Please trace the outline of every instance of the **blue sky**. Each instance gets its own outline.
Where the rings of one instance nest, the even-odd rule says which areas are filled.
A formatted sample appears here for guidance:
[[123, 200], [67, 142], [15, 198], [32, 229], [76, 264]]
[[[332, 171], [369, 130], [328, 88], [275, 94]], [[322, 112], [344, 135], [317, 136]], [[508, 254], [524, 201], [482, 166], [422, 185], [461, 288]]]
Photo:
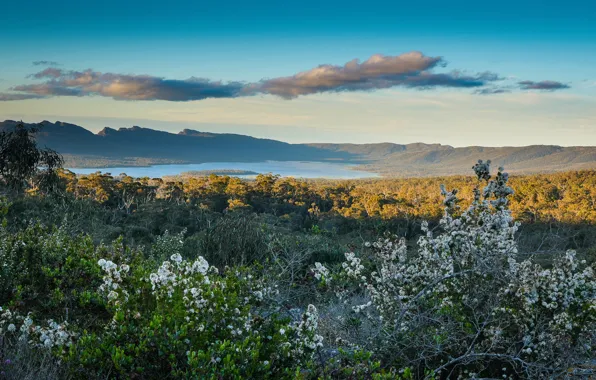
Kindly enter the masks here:
[[[482, 2], [460, 1], [393, 2], [331, 1], [217, 1], [133, 1], [74, 2], [70, 1], [34, 1], [6, 2], [0, 6], [0, 52], [0, 99], [12, 99], [0, 102], [0, 117], [36, 121], [43, 119], [78, 122], [95, 132], [106, 125], [117, 127], [138, 125], [174, 131], [188, 127], [216, 132], [235, 132], [296, 142], [436, 142], [454, 145], [522, 145], [535, 144], [596, 145], [596, 4], [586, 1], [516, 1]], [[365, 76], [372, 72], [364, 65], [359, 69], [358, 86], [349, 81], [331, 85], [309, 82], [306, 89], [295, 75], [328, 63], [342, 75], [353, 72], [341, 67], [355, 58], [365, 63], [371, 56], [399, 57], [410, 52], [420, 52], [420, 64], [406, 73], [392, 71], [382, 78]], [[89, 69], [91, 80], [102, 84], [104, 90], [65, 83]], [[52, 66], [61, 73], [32, 78], [28, 77]], [[437, 75], [423, 86], [419, 85], [419, 74]], [[192, 77], [204, 79], [198, 90], [195, 82], [183, 82]], [[477, 94], [483, 89], [500, 93], [487, 95]], [[484, 72], [494, 73], [499, 80], [489, 79]], [[311, 78], [328, 74], [311, 71]], [[36, 61], [49, 61], [40, 65], [31, 64]]]

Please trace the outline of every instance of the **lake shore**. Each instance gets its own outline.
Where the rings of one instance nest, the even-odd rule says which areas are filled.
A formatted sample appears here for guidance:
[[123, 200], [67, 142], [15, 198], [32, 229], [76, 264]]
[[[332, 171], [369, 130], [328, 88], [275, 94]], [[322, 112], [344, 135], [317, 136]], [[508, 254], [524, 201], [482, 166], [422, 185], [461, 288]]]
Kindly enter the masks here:
[[263, 162], [216, 162], [196, 164], [167, 164], [143, 166], [102, 167], [88, 168], [79, 168], [73, 167], [68, 169], [77, 174], [89, 174], [99, 171], [115, 175], [124, 174], [134, 177], [160, 177], [186, 175], [190, 172], [199, 173], [189, 175], [204, 175], [215, 174], [228, 175], [243, 178], [250, 178], [260, 174], [278, 174], [283, 177], [311, 178], [346, 179], [376, 178], [381, 176], [377, 173], [359, 170], [353, 165], [338, 163], [307, 161], [267, 161]]

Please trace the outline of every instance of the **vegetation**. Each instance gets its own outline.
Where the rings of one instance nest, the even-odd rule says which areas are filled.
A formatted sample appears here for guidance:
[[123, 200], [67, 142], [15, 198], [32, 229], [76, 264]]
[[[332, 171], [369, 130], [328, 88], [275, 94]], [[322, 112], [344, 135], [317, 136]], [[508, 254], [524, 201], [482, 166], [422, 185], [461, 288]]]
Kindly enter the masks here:
[[[304, 181], [263, 174], [250, 181], [215, 175], [169, 180], [100, 174], [81, 176], [59, 169], [54, 185], [41, 192], [33, 179], [40, 173], [30, 170], [24, 181], [27, 192], [8, 192], [0, 200], [0, 334], [0, 377], [9, 379], [40, 378], [357, 378], [386, 379], [451, 378], [529, 378], [575, 376], [592, 377], [596, 324], [595, 237], [596, 171], [584, 171], [510, 178], [502, 169], [492, 178], [488, 162], [474, 166], [476, 176], [362, 181]], [[24, 165], [22, 161], [10, 159], [4, 165]], [[28, 133], [8, 138], [31, 139]]]
[[[259, 175], [251, 181], [225, 176], [211, 175], [203, 177], [184, 176], [171, 180], [117, 176], [98, 173], [78, 177], [67, 171], [60, 171], [63, 182], [63, 199], [70, 199], [69, 208], [85, 199], [95, 206], [94, 215], [103, 214], [110, 217], [109, 222], [95, 221], [94, 229], [79, 222], [80, 231], [98, 236], [98, 241], [116, 237], [97, 227], [99, 223], [106, 223], [108, 228], [136, 241], [141, 237], [147, 242], [167, 229], [178, 233], [184, 227], [192, 235], [203, 229], [194, 218], [219, 218], [225, 213], [224, 219], [236, 217], [230, 211], [249, 213], [255, 219], [264, 219], [263, 223], [295, 232], [318, 231], [323, 237], [360, 246], [365, 240], [374, 240], [375, 236], [390, 232], [403, 236], [413, 244], [420, 233], [421, 220], [437, 223], [443, 212], [442, 197], [437, 190], [442, 183], [448, 188], [459, 188], [463, 206], [467, 206], [472, 198], [475, 178], [462, 176], [427, 178], [361, 180], [355, 181], [305, 181], [271, 175]], [[596, 236], [592, 233], [596, 218], [596, 171], [579, 171], [545, 175], [515, 176], [509, 180], [516, 193], [511, 196], [510, 208], [515, 218], [523, 223], [518, 234], [519, 243], [525, 253], [561, 251], [567, 249], [576, 249], [583, 253], [596, 245]], [[165, 221], [167, 211], [185, 215], [191, 220], [173, 222], [171, 216]], [[109, 209], [122, 210], [126, 216], [107, 213]], [[138, 235], [145, 230], [145, 236]]]

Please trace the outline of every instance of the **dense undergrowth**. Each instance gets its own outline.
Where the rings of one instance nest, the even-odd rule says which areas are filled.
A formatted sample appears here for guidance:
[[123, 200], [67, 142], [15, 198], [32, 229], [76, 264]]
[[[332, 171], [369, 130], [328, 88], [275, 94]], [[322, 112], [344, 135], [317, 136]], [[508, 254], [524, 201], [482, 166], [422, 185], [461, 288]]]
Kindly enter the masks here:
[[[2, 199], [0, 237], [0, 295], [1, 377], [13, 379], [60, 378], [495, 378], [589, 376], [596, 330], [596, 285], [594, 277], [594, 208], [596, 173], [583, 172], [509, 179], [504, 171], [491, 178], [488, 164], [475, 165], [477, 179], [458, 177], [441, 179], [327, 183], [262, 176], [251, 182], [220, 176], [169, 181], [97, 175], [78, 177], [64, 171], [51, 192], [31, 185], [28, 195], [10, 193]], [[451, 189], [461, 184], [462, 191], [437, 191], [440, 180]]]

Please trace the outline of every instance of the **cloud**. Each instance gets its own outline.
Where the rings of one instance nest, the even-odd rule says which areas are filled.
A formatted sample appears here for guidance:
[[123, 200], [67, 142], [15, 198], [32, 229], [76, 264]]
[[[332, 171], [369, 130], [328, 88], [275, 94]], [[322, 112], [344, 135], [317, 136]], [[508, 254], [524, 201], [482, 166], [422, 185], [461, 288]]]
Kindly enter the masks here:
[[14, 101], [32, 99], [38, 99], [43, 97], [43, 96], [32, 94], [20, 94], [4, 93], [0, 93], [0, 101]]
[[59, 63], [54, 61], [40, 60], [41, 61], [36, 61], [32, 62], [33, 65], [38, 66], [57, 66], [61, 65]]
[[263, 80], [254, 86], [257, 92], [273, 94], [286, 98], [293, 98], [298, 96], [320, 92], [333, 91], [365, 90], [369, 89], [393, 87], [393, 82], [403, 82], [404, 78], [416, 75], [444, 63], [441, 57], [428, 57], [419, 52], [411, 52], [396, 56], [374, 55], [362, 63], [355, 59], [342, 66], [328, 65], [321, 65], [313, 69], [290, 76]]
[[494, 87], [492, 88], [485, 88], [474, 91], [475, 94], [484, 95], [490, 95], [506, 93], [510, 93], [512, 91], [508, 88], [502, 87]]
[[56, 68], [47, 68], [42, 71], [28, 76], [29, 78], [42, 79], [58, 78], [62, 76], [63, 74], [63, 70]]
[[226, 83], [199, 78], [191, 78], [184, 80], [173, 80], [145, 75], [128, 75], [96, 72], [91, 70], [79, 71], [66, 71], [54, 68], [49, 68], [30, 76], [36, 79], [47, 79], [45, 83], [15, 86], [11, 90], [47, 96], [83, 96], [96, 95], [110, 97], [119, 100], [156, 100], [183, 101], [200, 100], [210, 98], [229, 98], [238, 96], [245, 85], [239, 82]]
[[257, 88], [257, 92], [272, 94], [288, 99], [303, 95], [325, 92], [361, 91], [382, 89], [400, 86], [410, 88], [429, 89], [441, 87], [464, 88], [482, 87], [491, 81], [500, 79], [493, 73], [482, 73], [474, 75], [466, 75], [458, 72], [444, 73], [434, 73], [426, 71], [389, 74], [367, 75], [356, 76], [357, 79], [345, 78], [339, 79], [333, 72], [329, 75], [314, 75], [306, 79], [301, 74], [310, 76], [311, 72], [300, 73], [295, 76], [262, 81]]
[[501, 80], [501, 79], [497, 74], [489, 72], [485, 72], [472, 75], [467, 75], [456, 71], [450, 73], [438, 74], [423, 72], [418, 75], [413, 76], [409, 76], [404, 79], [403, 84], [408, 87], [416, 87], [425, 88], [442, 87], [471, 88], [484, 86], [491, 82]]
[[72, 88], [61, 86], [52, 82], [47, 83], [27, 85], [22, 85], [11, 88], [11, 90], [16, 91], [24, 92], [29, 94], [33, 94], [39, 96], [81, 96], [86, 95], [80, 89], [76, 88]]
[[518, 84], [522, 90], [546, 90], [551, 91], [570, 88], [570, 86], [566, 84], [557, 81], [553, 81], [547, 80], [538, 82], [526, 80], [518, 82]]
[[441, 87], [470, 88], [483, 86], [488, 82], [499, 80], [498, 75], [488, 72], [471, 75], [467, 75], [458, 71], [453, 71], [449, 73], [433, 73], [432, 69], [446, 65], [442, 57], [430, 57], [418, 52], [411, 52], [396, 56], [374, 55], [362, 63], [357, 60], [353, 60], [342, 66], [325, 65], [287, 77], [262, 80], [260, 83], [253, 85], [253, 91], [276, 95], [289, 99], [302, 95], [324, 92], [333, 92], [375, 90], [400, 86], [404, 87], [426, 89]]
[[[475, 89], [474, 93], [487, 95], [507, 92], [511, 89], [495, 84], [505, 79], [490, 71], [472, 74], [456, 70], [446, 72], [440, 69], [445, 67], [446, 63], [442, 57], [425, 55], [420, 52], [414, 51], [394, 56], [374, 55], [362, 62], [356, 59], [350, 61], [342, 65], [325, 64], [290, 76], [264, 79], [255, 83], [237, 82], [225, 82], [193, 77], [182, 80], [145, 75], [104, 73], [90, 69], [82, 71], [65, 70], [54, 67], [49, 67], [41, 71], [30, 75], [29, 78], [43, 82], [39, 83], [14, 86], [11, 90], [30, 95], [45, 97], [54, 96], [99, 96], [110, 97], [117, 100], [142, 100], [191, 101], [212, 98], [232, 98], [266, 94], [292, 99], [302, 95], [330, 92], [367, 91], [397, 87], [426, 90], [440, 88], [464, 88]], [[551, 90], [569, 87], [559, 82], [549, 81], [537, 82], [523, 81], [518, 83], [518, 88]]]

